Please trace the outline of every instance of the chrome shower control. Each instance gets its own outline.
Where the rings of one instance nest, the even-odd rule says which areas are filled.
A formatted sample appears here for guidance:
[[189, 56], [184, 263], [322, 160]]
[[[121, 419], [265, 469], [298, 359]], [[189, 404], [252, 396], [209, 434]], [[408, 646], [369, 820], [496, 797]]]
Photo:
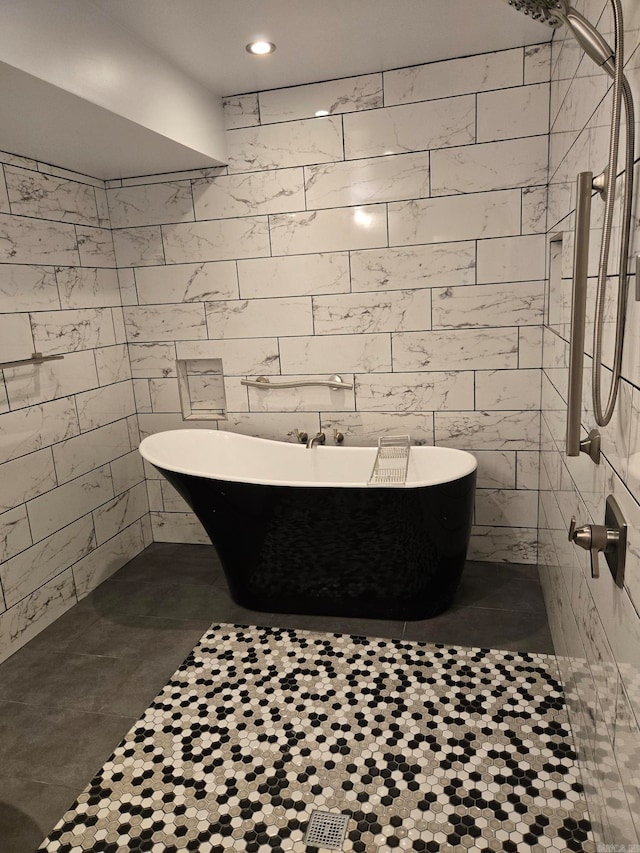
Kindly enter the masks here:
[[623, 586], [626, 545], [626, 523], [613, 496], [608, 496], [605, 519], [605, 525], [587, 525], [577, 526], [575, 517], [572, 517], [568, 533], [568, 540], [590, 552], [591, 576], [596, 579], [600, 576], [598, 554], [603, 552], [612, 574], [617, 585]]

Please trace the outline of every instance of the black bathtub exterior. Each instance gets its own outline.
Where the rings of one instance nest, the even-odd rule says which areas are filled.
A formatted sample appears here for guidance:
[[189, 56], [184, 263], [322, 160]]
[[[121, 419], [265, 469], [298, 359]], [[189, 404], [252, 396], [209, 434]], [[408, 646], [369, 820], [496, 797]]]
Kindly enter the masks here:
[[434, 616], [451, 606], [464, 567], [471, 528], [476, 471], [457, 480], [437, 485], [413, 488], [348, 488], [281, 486], [231, 482], [186, 475], [158, 468], [194, 510], [219, 554], [233, 599], [240, 605], [257, 611], [403, 620], [417, 620]]

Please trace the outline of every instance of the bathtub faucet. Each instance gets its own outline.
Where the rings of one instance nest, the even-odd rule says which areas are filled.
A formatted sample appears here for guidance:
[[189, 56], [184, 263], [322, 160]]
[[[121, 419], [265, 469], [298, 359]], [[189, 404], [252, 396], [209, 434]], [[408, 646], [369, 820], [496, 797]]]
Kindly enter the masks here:
[[326, 439], [325, 433], [321, 432], [317, 434], [312, 438], [309, 438], [306, 443], [306, 449], [312, 449], [315, 444], [324, 444]]

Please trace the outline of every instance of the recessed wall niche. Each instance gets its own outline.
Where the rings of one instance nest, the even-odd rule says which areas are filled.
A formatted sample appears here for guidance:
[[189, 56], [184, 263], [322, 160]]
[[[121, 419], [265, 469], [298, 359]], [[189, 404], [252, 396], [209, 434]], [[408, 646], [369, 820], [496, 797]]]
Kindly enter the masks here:
[[221, 420], [227, 418], [222, 359], [177, 359], [176, 365], [183, 420]]

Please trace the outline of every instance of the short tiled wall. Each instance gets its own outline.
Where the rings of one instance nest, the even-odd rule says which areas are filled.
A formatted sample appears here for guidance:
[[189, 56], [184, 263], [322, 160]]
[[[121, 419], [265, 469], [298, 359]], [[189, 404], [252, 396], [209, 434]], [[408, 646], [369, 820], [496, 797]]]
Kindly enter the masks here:
[[0, 361], [29, 358], [35, 350], [46, 355], [65, 355], [62, 360], [5, 369], [0, 375], [0, 659], [7, 657], [142, 549], [151, 538], [143, 467], [137, 450], [139, 435], [117, 274], [104, 183], [13, 156], [0, 154]]
[[[222, 358], [229, 418], [218, 427], [281, 440], [294, 440], [293, 432], [343, 431], [347, 444], [374, 443], [380, 434], [409, 433], [415, 441], [461, 447], [476, 453], [481, 467], [471, 557], [534, 563], [537, 557], [537, 493], [550, 56], [549, 45], [470, 57], [384, 73], [226, 99], [230, 165], [218, 170], [109, 182], [107, 195], [125, 307], [124, 315], [142, 434], [181, 426], [175, 358]], [[204, 542], [203, 533], [175, 492], [147, 469], [154, 538]], [[356, 386], [353, 392], [311, 388], [296, 391], [250, 390], [240, 384], [242, 376], [325, 377], [337, 373]]]

